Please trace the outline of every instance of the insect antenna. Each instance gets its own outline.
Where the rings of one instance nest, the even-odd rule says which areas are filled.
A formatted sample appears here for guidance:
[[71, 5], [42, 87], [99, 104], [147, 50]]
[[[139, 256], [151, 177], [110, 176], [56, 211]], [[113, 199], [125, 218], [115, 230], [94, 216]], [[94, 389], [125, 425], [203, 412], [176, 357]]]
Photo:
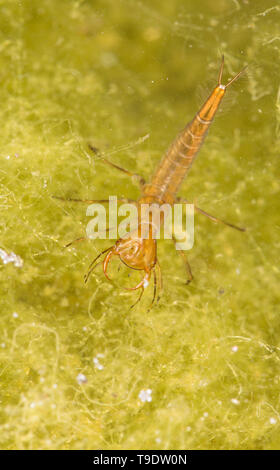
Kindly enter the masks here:
[[68, 243], [64, 246], [64, 248], [68, 248], [69, 247], [73, 244], [77, 242], [83, 241], [87, 240], [87, 237], [80, 237]]
[[222, 79], [224, 67], [224, 55], [222, 55], [222, 57], [220, 69], [218, 79], [218, 83], [219, 87], [221, 85], [225, 87], [226, 88], [236, 81], [244, 74], [248, 67], [247, 65], [229, 81], [226, 85], [222, 85]]
[[245, 66], [242, 70], [233, 77], [225, 86], [225, 88], [227, 88], [233, 83], [239, 79], [246, 71], [248, 67], [249, 66]]
[[98, 255], [96, 257], [91, 263], [89, 266], [88, 271], [84, 276], [84, 281], [86, 284], [88, 280], [90, 275], [95, 268], [99, 263], [95, 264], [98, 259], [105, 253], [111, 249], [113, 247], [110, 247], [104, 250]]
[[218, 85], [221, 85], [222, 75], [223, 75], [224, 63], [224, 55], [222, 55], [222, 59], [219, 73], [218, 80]]

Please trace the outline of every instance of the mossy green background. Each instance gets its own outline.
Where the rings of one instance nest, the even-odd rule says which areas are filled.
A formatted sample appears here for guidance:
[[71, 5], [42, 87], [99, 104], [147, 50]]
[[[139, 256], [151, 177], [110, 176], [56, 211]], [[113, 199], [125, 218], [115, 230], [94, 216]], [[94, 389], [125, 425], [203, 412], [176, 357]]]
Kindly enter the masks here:
[[[280, 391], [279, 252], [280, 43], [279, 38], [280, 7], [275, 0], [188, 0], [87, 0], [0, 0], [0, 130], [0, 200], [1, 248], [22, 257], [23, 268], [0, 262], [1, 290], [1, 371], [0, 446], [7, 449], [279, 449]], [[159, 254], [165, 287], [160, 303], [148, 312], [151, 290], [134, 310], [128, 310], [136, 295], [122, 290], [123, 273], [112, 286], [97, 268], [86, 287], [82, 278], [91, 260], [109, 241], [83, 242], [67, 250], [62, 245], [84, 234], [87, 221], [84, 205], [57, 201], [51, 195], [81, 198], [104, 198], [111, 194], [137, 199], [139, 191], [129, 178], [107, 167], [86, 149], [89, 141], [114, 162], [149, 177], [170, 142], [198, 109], [197, 89], [216, 78], [222, 52], [225, 56], [225, 79], [250, 64], [248, 76], [228, 92], [233, 103], [215, 121], [194, 166], [180, 193], [206, 210], [248, 229], [244, 234], [216, 224], [201, 216], [195, 217], [195, 247], [188, 253], [195, 280], [187, 287], [182, 262], [169, 241], [159, 242]], [[141, 402], [139, 392], [152, 389], [152, 402]], [[82, 372], [88, 382], [79, 384], [76, 377]], [[102, 370], [92, 360], [98, 358]]]

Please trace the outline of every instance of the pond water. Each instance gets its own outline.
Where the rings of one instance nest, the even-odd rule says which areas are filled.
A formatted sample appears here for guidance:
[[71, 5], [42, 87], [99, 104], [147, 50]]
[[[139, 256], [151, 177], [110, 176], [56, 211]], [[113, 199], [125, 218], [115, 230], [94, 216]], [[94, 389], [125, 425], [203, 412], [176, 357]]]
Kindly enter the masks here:
[[[280, 5], [271, 0], [199, 0], [163, 2], [159, 0], [31, 1], [0, 2], [1, 138], [0, 146], [1, 280], [1, 448], [18, 449], [200, 449], [266, 449], [279, 448], [279, 335], [279, 149], [280, 145], [279, 30]], [[163, 275], [163, 290], [160, 301], [149, 311], [153, 287], [149, 287], [138, 306], [129, 310], [137, 295], [125, 290], [128, 272], [113, 265], [114, 283], [107, 282], [99, 265], [85, 286], [83, 276], [94, 257], [113, 242], [103, 240], [80, 242], [65, 250], [63, 245], [85, 234], [87, 205], [52, 198], [105, 199], [112, 195], [134, 199], [140, 196], [139, 188], [130, 177], [104, 164], [99, 155], [149, 179], [160, 159], [179, 131], [191, 120], [216, 81], [222, 53], [225, 57], [224, 83], [248, 64], [248, 73], [228, 90], [228, 99], [213, 124], [193, 167], [179, 194], [220, 218], [247, 228], [243, 234], [196, 214], [194, 247], [187, 254], [195, 279], [187, 286], [184, 266], [170, 240], [159, 241], [158, 254]], [[99, 151], [89, 152], [88, 143]]]

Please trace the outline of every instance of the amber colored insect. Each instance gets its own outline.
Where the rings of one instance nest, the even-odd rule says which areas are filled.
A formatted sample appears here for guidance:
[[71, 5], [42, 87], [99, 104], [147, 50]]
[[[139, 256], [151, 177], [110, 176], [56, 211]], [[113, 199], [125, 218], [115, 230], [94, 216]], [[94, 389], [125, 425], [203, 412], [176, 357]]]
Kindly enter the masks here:
[[[103, 160], [110, 165], [131, 176], [136, 176], [139, 180], [142, 194], [137, 202], [139, 209], [143, 203], [148, 204], [157, 203], [159, 207], [163, 204], [167, 203], [171, 205], [182, 200], [176, 197], [177, 193], [182, 182], [191, 167], [194, 160], [200, 149], [216, 113], [226, 92], [228, 87], [242, 75], [246, 67], [225, 85], [221, 84], [224, 65], [224, 56], [222, 58], [217, 84], [210, 95], [192, 120], [178, 135], [167, 151], [148, 184], [138, 175], [134, 175], [130, 172], [104, 159]], [[85, 278], [85, 283], [101, 256], [105, 255], [102, 263], [105, 276], [109, 279], [107, 271], [110, 260], [116, 255], [128, 267], [136, 270], [143, 271], [143, 278], [136, 286], [125, 289], [132, 290], [142, 289], [140, 295], [135, 305], [139, 301], [153, 273], [154, 279], [154, 292], [152, 305], [156, 297], [157, 289], [157, 281], [156, 268], [158, 268], [160, 284], [162, 284], [160, 268], [157, 257], [156, 239], [152, 238], [152, 226], [148, 227], [149, 238], [141, 238], [141, 218], [137, 230], [129, 233], [126, 237], [118, 239], [114, 245], [101, 252], [92, 262]], [[195, 206], [195, 210], [205, 215], [215, 222], [219, 222], [241, 231], [245, 230], [211, 215]], [[184, 257], [189, 278], [188, 283], [193, 278], [189, 264], [183, 251], [180, 254]], [[82, 201], [88, 203], [97, 201]]]

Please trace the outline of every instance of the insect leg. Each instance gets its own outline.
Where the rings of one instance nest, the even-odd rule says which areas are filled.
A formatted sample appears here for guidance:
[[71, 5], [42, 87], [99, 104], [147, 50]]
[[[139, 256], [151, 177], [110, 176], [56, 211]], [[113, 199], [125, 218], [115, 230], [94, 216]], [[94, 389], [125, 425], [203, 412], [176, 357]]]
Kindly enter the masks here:
[[[132, 178], [137, 180], [141, 188], [142, 187], [145, 185], [145, 179], [140, 175], [136, 173], [133, 173], [128, 170], [113, 163], [109, 160], [102, 156], [98, 157], [103, 160], [105, 163], [114, 168], [124, 173]], [[89, 149], [95, 153], [96, 153], [95, 149], [89, 144], [88, 143]]]
[[[187, 286], [193, 279], [193, 277], [190, 265], [187, 259], [187, 257], [184, 250], [177, 250], [182, 257], [184, 262], [187, 273], [188, 278], [186, 282]], [[177, 242], [177, 240], [174, 234], [173, 233], [172, 238], [174, 243], [176, 244]]]
[[154, 302], [156, 298], [157, 288], [157, 281], [156, 272], [154, 268], [153, 272], [154, 286], [153, 292], [153, 296], [152, 301], [148, 309], [148, 313], [150, 311], [153, 306]]
[[144, 292], [144, 287], [142, 287], [141, 290], [141, 292], [137, 300], [134, 304], [130, 306], [129, 310], [130, 310], [136, 306], [140, 301]]
[[[235, 229], [239, 231], [244, 232], [246, 231], [246, 228], [239, 227], [222, 219], [216, 217], [212, 215], [201, 209], [195, 205], [194, 204], [194, 208], [196, 212], [198, 212], [207, 217], [211, 220], [215, 222], [224, 224], [225, 225]], [[178, 198], [177, 201], [182, 203], [186, 203], [190, 204], [190, 201], [181, 199], [182, 198]]]
[[158, 261], [158, 259], [155, 267], [156, 268], [158, 269], [159, 278], [158, 293], [156, 301], [159, 302], [160, 298], [160, 293], [162, 289], [163, 285], [162, 276], [160, 265]]
[[[152, 308], [154, 304], [155, 301], [158, 302], [160, 298], [159, 295], [158, 291], [162, 288], [162, 281], [160, 267], [158, 263], [157, 264], [154, 269], [153, 273], [154, 281], [153, 298], [151, 303], [149, 307], [147, 312], [149, 312]], [[156, 272], [155, 270], [158, 265], [159, 273], [159, 285], [158, 285]]]
[[[52, 198], [66, 202], [79, 202], [88, 204], [95, 203], [108, 203], [111, 201], [108, 199], [102, 199], [88, 200], [84, 200], [73, 198], [65, 198], [58, 196], [52, 196]], [[134, 200], [126, 198], [118, 198], [118, 202], [119, 201], [123, 203], [137, 203]]]

